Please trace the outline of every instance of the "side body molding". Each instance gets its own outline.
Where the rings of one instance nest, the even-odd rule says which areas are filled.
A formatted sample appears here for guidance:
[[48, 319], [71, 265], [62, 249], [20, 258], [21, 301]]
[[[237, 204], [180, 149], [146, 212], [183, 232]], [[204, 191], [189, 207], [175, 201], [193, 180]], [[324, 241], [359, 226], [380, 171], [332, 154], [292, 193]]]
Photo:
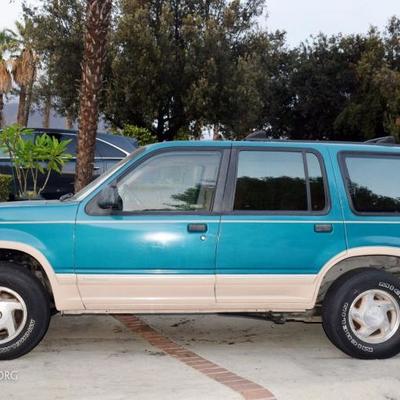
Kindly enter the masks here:
[[[241, 296], [242, 304], [233, 300], [230, 305], [212, 304], [205, 304], [201, 300], [197, 304], [193, 303], [186, 307], [172, 308], [162, 304], [153, 304], [153, 308], [143, 307], [143, 303], [132, 302], [123, 309], [115, 304], [103, 304], [103, 307], [93, 304], [93, 309], [85, 309], [77, 285], [77, 278], [76, 274], [55, 273], [47, 258], [37, 249], [29, 245], [20, 242], [0, 240], [0, 248], [19, 251], [29, 254], [40, 263], [49, 279], [52, 288], [57, 310], [69, 313], [84, 313], [113, 312], [117, 313], [133, 311], [138, 312], [188, 312], [192, 311], [205, 312], [225, 312], [241, 310], [246, 311], [299, 311], [314, 308], [321, 284], [327, 273], [340, 262], [353, 257], [366, 256], [387, 256], [400, 257], [400, 248], [395, 247], [375, 246], [352, 248], [338, 254], [326, 263], [317, 275], [292, 276], [288, 275], [265, 275], [259, 283], [268, 291], [277, 279], [286, 293], [287, 299], [284, 292], [279, 302], [267, 304], [263, 300], [259, 303], [253, 299], [248, 303]], [[299, 297], [297, 303], [293, 301], [293, 296], [288, 294], [293, 290], [293, 284], [298, 285], [304, 281], [304, 289], [308, 286], [308, 294], [303, 291], [303, 298]], [[252, 279], [252, 275], [235, 276], [240, 291], [241, 282], [245, 285]], [[112, 291], [113, 277], [110, 275], [108, 288]], [[107, 276], [103, 275], [101, 281], [107, 281]], [[100, 293], [98, 301], [103, 300]], [[131, 276], [131, 281], [135, 276]], [[224, 278], [223, 274], [220, 278]], [[217, 275], [217, 283], [219, 278]]]
[[61, 311], [65, 310], [78, 311], [83, 311], [84, 307], [78, 290], [76, 275], [74, 274], [56, 274], [46, 257], [37, 249], [29, 245], [18, 242], [0, 240], [0, 249], [17, 250], [28, 254], [37, 260], [41, 265], [46, 273], [51, 285], [57, 310]]

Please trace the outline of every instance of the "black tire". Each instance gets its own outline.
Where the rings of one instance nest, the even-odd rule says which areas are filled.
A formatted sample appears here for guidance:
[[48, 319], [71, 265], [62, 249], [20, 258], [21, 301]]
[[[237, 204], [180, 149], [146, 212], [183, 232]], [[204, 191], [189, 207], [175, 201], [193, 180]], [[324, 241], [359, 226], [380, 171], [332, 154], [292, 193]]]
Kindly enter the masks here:
[[[392, 300], [400, 307], [400, 280], [393, 275], [385, 271], [368, 268], [361, 268], [347, 273], [336, 280], [329, 289], [323, 302], [322, 315], [323, 328], [330, 341], [338, 348], [351, 357], [362, 359], [383, 359], [392, 357], [400, 352], [400, 327], [393, 323], [393, 328], [394, 334], [384, 341], [373, 343], [362, 340], [356, 333], [357, 328], [354, 322], [350, 323], [349, 311], [354, 301], [363, 293], [372, 290], [379, 295], [387, 293]], [[391, 320], [393, 314], [389, 314]]]
[[11, 263], [0, 263], [0, 286], [13, 291], [19, 295], [25, 303], [27, 312], [26, 322], [23, 327], [21, 322], [21, 331], [16, 337], [9, 341], [4, 343], [0, 343], [0, 360], [8, 360], [17, 358], [27, 353], [39, 344], [46, 333], [49, 325], [50, 317], [50, 306], [48, 294], [41, 283], [38, 278], [25, 268]]

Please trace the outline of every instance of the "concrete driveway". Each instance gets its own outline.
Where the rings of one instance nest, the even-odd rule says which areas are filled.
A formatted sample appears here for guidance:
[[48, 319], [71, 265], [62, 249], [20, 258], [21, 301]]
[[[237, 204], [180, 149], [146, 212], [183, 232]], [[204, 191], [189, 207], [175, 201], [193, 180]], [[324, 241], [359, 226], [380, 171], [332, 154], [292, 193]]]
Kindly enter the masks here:
[[302, 399], [400, 400], [400, 357], [383, 361], [363, 361], [350, 359], [334, 348], [325, 337], [321, 326], [317, 324], [290, 323], [283, 325], [275, 325], [269, 322], [239, 317], [211, 315], [155, 316], [129, 317], [118, 320], [111, 316], [53, 317], [47, 336], [35, 350], [21, 359], [0, 363], [0, 391], [2, 399], [52, 400], [57, 399], [102, 400], [133, 399], [138, 400], [243, 399], [277, 399], [281, 400]]

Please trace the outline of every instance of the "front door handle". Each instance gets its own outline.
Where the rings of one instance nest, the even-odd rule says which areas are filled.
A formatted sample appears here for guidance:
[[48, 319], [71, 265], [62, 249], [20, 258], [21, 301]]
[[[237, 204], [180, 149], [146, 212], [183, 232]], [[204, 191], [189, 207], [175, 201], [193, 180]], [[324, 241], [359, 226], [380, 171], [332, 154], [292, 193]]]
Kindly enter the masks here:
[[314, 227], [314, 231], [317, 233], [331, 233], [333, 230], [333, 225], [328, 223], [329, 224], [315, 224]]
[[201, 224], [191, 223], [193, 224], [188, 224], [187, 228], [188, 232], [193, 233], [203, 233], [207, 232], [207, 224], [199, 223]]

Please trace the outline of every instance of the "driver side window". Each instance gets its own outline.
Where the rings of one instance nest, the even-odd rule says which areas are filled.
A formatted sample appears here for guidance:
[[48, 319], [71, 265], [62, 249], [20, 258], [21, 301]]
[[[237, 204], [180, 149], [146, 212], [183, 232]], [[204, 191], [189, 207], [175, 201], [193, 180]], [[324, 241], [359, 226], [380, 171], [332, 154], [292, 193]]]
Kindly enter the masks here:
[[122, 202], [122, 212], [161, 212], [170, 211], [193, 212], [210, 211], [215, 193], [221, 157], [221, 153], [214, 151], [175, 151], [158, 155], [150, 158], [121, 178], [117, 183], [117, 189]]

